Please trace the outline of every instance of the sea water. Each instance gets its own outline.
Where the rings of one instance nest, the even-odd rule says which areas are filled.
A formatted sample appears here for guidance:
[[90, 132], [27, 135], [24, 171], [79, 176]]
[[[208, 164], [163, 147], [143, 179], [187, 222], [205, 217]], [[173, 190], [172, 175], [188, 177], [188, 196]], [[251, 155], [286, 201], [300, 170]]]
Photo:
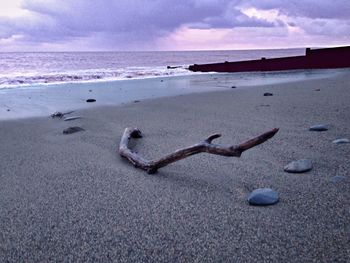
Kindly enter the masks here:
[[[222, 51], [203, 51], [163, 52], [78, 52], [48, 53], [0, 53], [0, 120], [15, 118], [41, 116], [47, 116], [56, 111], [66, 111], [89, 107], [107, 105], [118, 105], [139, 100], [199, 92], [229, 89], [233, 86], [240, 88], [258, 85], [263, 85], [326, 77], [337, 74], [336, 70], [305, 70], [273, 72], [215, 73], [196, 73], [186, 70], [190, 64], [195, 64], [258, 59], [262, 57], [270, 58], [299, 55], [304, 53], [304, 49], [283, 49], [281, 50]], [[90, 98], [96, 99], [96, 103], [90, 104], [85, 101]]]
[[[39, 84], [42, 85], [66, 83], [96, 82], [129, 79], [138, 79], [158, 77], [178, 76], [196, 74], [187, 70], [188, 66], [192, 64], [211, 63], [229, 61], [237, 61], [257, 59], [264, 57], [268, 58], [301, 55], [305, 53], [305, 49], [281, 49], [279, 50], [255, 50], [233, 51], [197, 51], [163, 52], [42, 52], [32, 53], [20, 52], [0, 53], [0, 88], [13, 88], [30, 86]], [[166, 66], [172, 66], [177, 67], [170, 69]]]

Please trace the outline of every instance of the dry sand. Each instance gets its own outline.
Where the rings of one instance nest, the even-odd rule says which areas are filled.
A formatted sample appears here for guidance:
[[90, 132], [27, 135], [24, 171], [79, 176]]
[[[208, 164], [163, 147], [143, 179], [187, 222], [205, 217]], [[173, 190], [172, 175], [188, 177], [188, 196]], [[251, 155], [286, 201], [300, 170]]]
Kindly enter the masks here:
[[[349, 229], [350, 203], [350, 144], [334, 145], [331, 140], [341, 137], [350, 137], [350, 74], [344, 74], [335, 78], [254, 87], [149, 100], [116, 107], [100, 107], [76, 112], [84, 118], [69, 122], [48, 118], [38, 118], [0, 122], [0, 262], [20, 262], [249, 262], [350, 262], [350, 233]], [[117, 148], [124, 128], [138, 126], [146, 135], [135, 144], [135, 149], [145, 157], [153, 158], [200, 141], [216, 131], [223, 134], [218, 143], [235, 144], [275, 127], [281, 128], [276, 136], [264, 144], [245, 152], [241, 158], [228, 158], [206, 154], [197, 155], [163, 168], [153, 176], [135, 168], [117, 155]], [[271, 187], [280, 194], [280, 203], [265, 208], [250, 206], [246, 200], [248, 193], [258, 187]], [[309, 157], [314, 163], [314, 170], [303, 174], [287, 174], [282, 169], [290, 161]], [[320, 133], [308, 131], [309, 126], [320, 123], [330, 124], [330, 130]], [[86, 131], [64, 136], [61, 131], [70, 126], [82, 126]], [[347, 179], [336, 183], [329, 181], [334, 175], [343, 175]], [[272, 92], [274, 96], [264, 97], [263, 92]]]

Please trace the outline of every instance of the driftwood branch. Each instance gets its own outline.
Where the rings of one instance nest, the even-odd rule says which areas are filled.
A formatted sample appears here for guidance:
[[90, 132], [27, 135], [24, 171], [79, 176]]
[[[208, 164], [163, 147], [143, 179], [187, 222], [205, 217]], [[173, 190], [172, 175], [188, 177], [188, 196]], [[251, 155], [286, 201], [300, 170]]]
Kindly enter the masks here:
[[219, 145], [211, 143], [213, 140], [221, 137], [221, 134], [214, 134], [210, 136], [202, 142], [176, 151], [156, 160], [147, 160], [143, 158], [129, 148], [128, 144], [131, 138], [141, 138], [142, 134], [140, 130], [136, 128], [126, 128], [120, 142], [119, 151], [120, 155], [128, 160], [137, 168], [147, 171], [149, 174], [156, 173], [158, 169], [163, 167], [169, 164], [188, 157], [192, 155], [204, 152], [229, 157], [240, 157], [243, 152], [264, 142], [273, 137], [277, 133], [279, 129], [275, 128], [254, 138], [242, 143], [238, 145], [226, 146]]

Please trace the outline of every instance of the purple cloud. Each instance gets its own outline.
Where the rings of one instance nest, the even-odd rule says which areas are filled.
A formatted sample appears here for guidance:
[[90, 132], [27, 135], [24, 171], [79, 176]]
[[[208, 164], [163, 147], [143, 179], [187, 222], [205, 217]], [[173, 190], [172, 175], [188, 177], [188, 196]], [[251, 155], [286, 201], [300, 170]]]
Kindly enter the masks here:
[[[178, 29], [184, 26], [194, 29], [203, 29], [266, 28], [284, 28], [287, 35], [287, 26], [299, 27], [309, 34], [325, 35], [329, 34], [338, 35], [345, 34], [350, 35], [350, 2], [346, 0], [306, 0], [302, 2], [294, 0], [268, 0], [264, 1], [256, 0], [155, 0], [151, 1], [143, 0], [74, 0], [22, 0], [22, 9], [26, 10], [28, 15], [9, 19], [0, 16], [0, 51], [2, 39], [9, 39], [14, 36], [18, 37], [15, 43], [34, 47], [32, 46], [52, 45], [56, 44], [66, 46], [69, 50], [70, 43], [81, 44], [83, 49], [117, 50], [150, 49], [156, 49], [155, 44], [157, 39], [170, 35]], [[244, 13], [244, 8], [254, 8], [258, 10], [265, 10], [276, 9], [280, 14], [288, 17], [287, 21], [250, 16]], [[331, 30], [337, 24], [339, 25], [337, 29]]]

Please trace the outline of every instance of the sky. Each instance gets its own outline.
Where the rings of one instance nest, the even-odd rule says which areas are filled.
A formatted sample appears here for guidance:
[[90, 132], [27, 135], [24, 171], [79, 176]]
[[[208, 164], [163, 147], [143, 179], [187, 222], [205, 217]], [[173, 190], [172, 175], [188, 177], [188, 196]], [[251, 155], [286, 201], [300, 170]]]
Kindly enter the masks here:
[[0, 51], [124, 51], [201, 50], [260, 49], [306, 47], [321, 47], [350, 45], [350, 0], [0, 0]]

